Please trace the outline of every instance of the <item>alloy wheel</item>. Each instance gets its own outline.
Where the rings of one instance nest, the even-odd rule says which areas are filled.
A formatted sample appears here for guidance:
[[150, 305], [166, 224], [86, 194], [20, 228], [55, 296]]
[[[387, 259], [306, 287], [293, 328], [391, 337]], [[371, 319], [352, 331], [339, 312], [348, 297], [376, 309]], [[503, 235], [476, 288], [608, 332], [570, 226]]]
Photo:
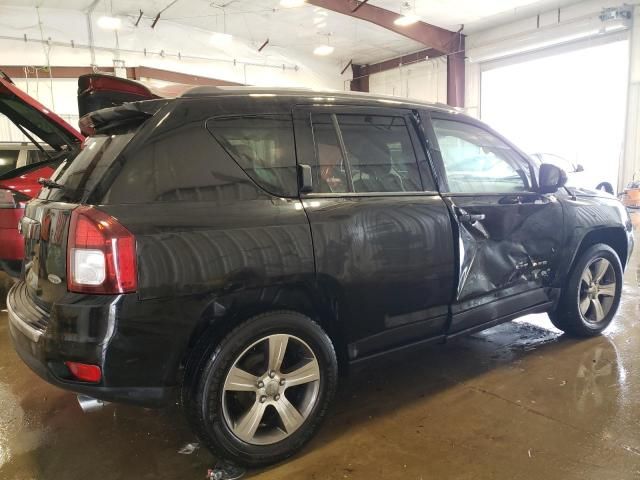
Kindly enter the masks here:
[[225, 379], [222, 397], [222, 403], [224, 420], [233, 434], [244, 442], [255, 445], [267, 445], [281, 441], [293, 434], [305, 421], [317, 403], [320, 387], [320, 370], [317, 358], [309, 346], [300, 338], [286, 334], [273, 334], [258, 340], [240, 354], [231, 367]]
[[607, 316], [611, 309], [615, 299], [617, 283], [615, 271], [612, 264], [607, 259], [599, 257], [591, 261], [585, 268], [581, 276], [580, 284], [578, 294], [579, 310], [584, 319], [589, 323], [595, 324], [600, 322]]

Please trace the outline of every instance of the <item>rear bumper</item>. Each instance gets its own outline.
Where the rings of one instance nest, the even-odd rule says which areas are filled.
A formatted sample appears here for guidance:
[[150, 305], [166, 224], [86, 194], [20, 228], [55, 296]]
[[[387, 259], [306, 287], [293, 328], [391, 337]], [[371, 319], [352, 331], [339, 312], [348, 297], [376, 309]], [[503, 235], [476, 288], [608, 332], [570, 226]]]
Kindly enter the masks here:
[[[129, 344], [130, 354], [118, 351], [127, 339], [113, 340], [118, 334], [114, 327], [117, 320], [108, 316], [116, 311], [122, 296], [108, 297], [98, 297], [99, 303], [82, 305], [78, 316], [71, 316], [72, 306], [56, 305], [51, 316], [37, 307], [25, 293], [26, 287], [24, 282], [19, 282], [10, 290], [7, 300], [10, 333], [14, 347], [20, 357], [33, 371], [47, 382], [64, 389], [112, 402], [120, 402], [152, 407], [166, 405], [175, 399], [177, 387], [164, 384], [154, 373], [164, 369], [159, 365], [155, 372], [138, 369], [130, 360], [135, 359], [136, 342]], [[71, 374], [63, 363], [68, 360], [100, 365], [103, 373], [102, 381], [98, 384], [90, 384], [71, 380]], [[78, 321], [81, 328], [64, 332], [56, 324], [70, 321]], [[93, 322], [81, 322], [90, 318], [100, 323], [114, 323], [102, 329]], [[33, 318], [42, 313], [46, 318]], [[60, 315], [61, 310], [66, 313], [63, 320]], [[80, 334], [77, 330], [86, 330], [86, 334]], [[107, 318], [100, 314], [107, 312]]]

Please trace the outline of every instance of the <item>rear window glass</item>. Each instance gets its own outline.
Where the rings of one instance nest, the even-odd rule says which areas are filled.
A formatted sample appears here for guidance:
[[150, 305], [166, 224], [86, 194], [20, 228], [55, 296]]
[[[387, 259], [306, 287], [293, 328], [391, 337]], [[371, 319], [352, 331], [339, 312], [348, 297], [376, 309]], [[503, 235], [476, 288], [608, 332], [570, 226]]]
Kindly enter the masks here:
[[207, 122], [207, 128], [224, 148], [248, 175], [255, 182], [265, 190], [275, 195], [286, 196], [297, 196], [297, 188], [296, 164], [292, 120], [290, 115], [254, 115], [248, 116], [225, 117], [212, 119]]
[[57, 201], [77, 202], [84, 198], [98, 183], [106, 171], [133, 137], [134, 133], [118, 135], [100, 135], [88, 138], [79, 154], [74, 159], [65, 161], [53, 174], [52, 179], [65, 188], [43, 188], [39, 196], [41, 198]]

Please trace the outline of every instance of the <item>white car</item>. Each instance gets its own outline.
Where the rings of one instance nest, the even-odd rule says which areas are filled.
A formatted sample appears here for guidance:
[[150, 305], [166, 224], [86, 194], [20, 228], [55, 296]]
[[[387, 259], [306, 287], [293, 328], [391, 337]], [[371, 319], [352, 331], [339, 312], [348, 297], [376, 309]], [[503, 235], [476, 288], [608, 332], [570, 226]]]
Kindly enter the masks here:
[[610, 194], [614, 195], [614, 189], [611, 183], [604, 181], [600, 178], [596, 178], [591, 172], [585, 171], [584, 167], [580, 164], [574, 163], [564, 158], [554, 154], [544, 153], [534, 153], [529, 156], [539, 164], [546, 163], [552, 164], [561, 168], [566, 172], [568, 177], [567, 186], [581, 187], [591, 189], [595, 189], [605, 191]]

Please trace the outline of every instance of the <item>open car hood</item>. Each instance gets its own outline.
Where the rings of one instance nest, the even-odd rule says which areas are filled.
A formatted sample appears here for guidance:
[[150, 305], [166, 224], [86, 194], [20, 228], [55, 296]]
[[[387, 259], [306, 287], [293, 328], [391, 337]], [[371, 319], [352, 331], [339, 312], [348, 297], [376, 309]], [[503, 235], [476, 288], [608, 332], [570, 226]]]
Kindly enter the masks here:
[[70, 150], [80, 145], [85, 138], [78, 131], [60, 117], [48, 109], [33, 98], [15, 86], [9, 77], [0, 71], [0, 112], [9, 118], [15, 125], [33, 135], [56, 151], [67, 149]]

